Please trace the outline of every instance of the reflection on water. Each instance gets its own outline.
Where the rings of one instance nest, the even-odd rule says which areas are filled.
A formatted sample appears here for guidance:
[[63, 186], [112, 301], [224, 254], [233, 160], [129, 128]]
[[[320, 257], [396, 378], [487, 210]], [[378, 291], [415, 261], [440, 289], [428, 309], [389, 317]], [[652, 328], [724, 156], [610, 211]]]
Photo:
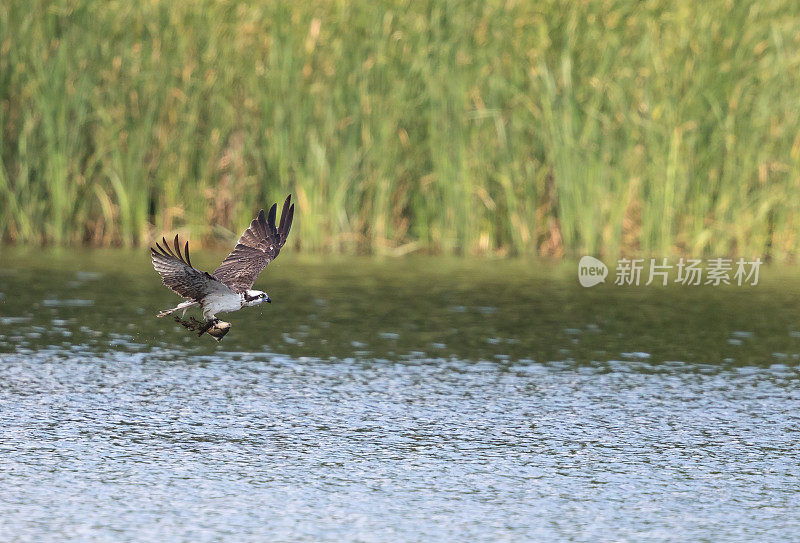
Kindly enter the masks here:
[[[224, 316], [234, 327], [219, 346], [209, 338], [195, 338], [173, 322], [153, 316], [179, 299], [162, 287], [145, 254], [122, 252], [45, 253], [3, 249], [0, 279], [0, 540], [58, 538], [110, 540], [129, 539], [372, 540], [484, 539], [665, 540], [791, 539], [800, 527], [797, 509], [800, 336], [796, 305], [800, 283], [787, 272], [763, 270], [762, 285], [752, 289], [621, 288], [604, 285], [587, 290], [578, 286], [571, 268], [529, 262], [440, 260], [306, 260], [282, 255], [257, 282], [275, 302]], [[198, 264], [214, 268], [212, 255], [197, 255]]]

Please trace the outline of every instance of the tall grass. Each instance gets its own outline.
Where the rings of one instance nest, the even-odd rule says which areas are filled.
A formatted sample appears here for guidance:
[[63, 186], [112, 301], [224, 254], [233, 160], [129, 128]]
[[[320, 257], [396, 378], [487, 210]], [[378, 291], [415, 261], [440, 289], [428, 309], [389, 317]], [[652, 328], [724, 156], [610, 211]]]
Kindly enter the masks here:
[[139, 245], [164, 232], [182, 231], [196, 241], [212, 243], [233, 238], [259, 207], [293, 192], [299, 208], [293, 241], [305, 250], [402, 253], [417, 250], [452, 253], [547, 254], [773, 255], [790, 261], [800, 249], [796, 219], [800, 206], [800, 4], [788, 1], [631, 2], [622, 0], [457, 2], [452, 0], [313, 2], [176, 0], [172, 1], [8, 0], [0, 4], [0, 238], [21, 243]]

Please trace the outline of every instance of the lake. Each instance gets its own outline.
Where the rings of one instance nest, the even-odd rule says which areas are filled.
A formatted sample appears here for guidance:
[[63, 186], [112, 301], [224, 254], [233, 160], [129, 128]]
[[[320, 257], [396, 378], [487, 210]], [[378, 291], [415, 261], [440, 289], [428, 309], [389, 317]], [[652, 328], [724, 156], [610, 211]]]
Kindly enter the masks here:
[[[333, 541], [529, 540], [735, 541], [795, 539], [800, 531], [800, 371], [800, 280], [792, 268], [762, 268], [760, 285], [748, 287], [621, 287], [606, 283], [587, 290], [578, 284], [575, 263], [557, 264], [532, 260], [479, 260], [421, 257], [378, 259], [281, 255], [256, 282], [274, 302], [220, 316], [233, 326], [220, 345], [207, 336], [199, 338], [157, 313], [180, 299], [161, 285], [145, 251], [38, 250], [0, 247], [0, 540]], [[192, 259], [199, 268], [213, 269], [223, 254], [196, 251]]]

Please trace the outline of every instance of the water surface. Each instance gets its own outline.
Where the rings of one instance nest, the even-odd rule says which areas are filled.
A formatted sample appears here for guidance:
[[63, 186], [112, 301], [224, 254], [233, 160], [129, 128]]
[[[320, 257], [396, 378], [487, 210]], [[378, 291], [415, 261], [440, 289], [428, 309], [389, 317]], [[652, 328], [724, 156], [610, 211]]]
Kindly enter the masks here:
[[[800, 330], [796, 311], [800, 283], [790, 270], [767, 269], [757, 288], [578, 287], [572, 267], [529, 261], [478, 261], [420, 258], [397, 260], [279, 258], [257, 282], [274, 303], [223, 316], [234, 325], [221, 344], [193, 336], [173, 322], [153, 315], [180, 300], [161, 286], [144, 253], [120, 251], [39, 251], [2, 248], [0, 279], [0, 533], [1, 540], [328, 540], [387, 541], [470, 540], [792, 540], [800, 530], [798, 441]], [[195, 264], [212, 270], [219, 255], [198, 253]]]

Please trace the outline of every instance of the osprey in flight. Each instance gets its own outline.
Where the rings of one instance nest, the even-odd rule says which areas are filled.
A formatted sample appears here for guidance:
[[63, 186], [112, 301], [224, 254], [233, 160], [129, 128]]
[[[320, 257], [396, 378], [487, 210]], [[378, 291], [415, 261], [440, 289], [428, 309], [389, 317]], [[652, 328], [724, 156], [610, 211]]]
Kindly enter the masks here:
[[276, 258], [287, 239], [293, 219], [294, 205], [290, 205], [291, 194], [284, 203], [279, 225], [275, 226], [277, 204], [273, 204], [266, 217], [262, 209], [239, 239], [234, 249], [213, 273], [204, 272], [193, 267], [190, 261], [187, 241], [182, 255], [178, 235], [174, 240], [174, 249], [162, 238], [164, 247], [156, 243], [157, 249], [151, 247], [151, 256], [154, 268], [162, 278], [163, 284], [187, 300], [170, 309], [159, 312], [159, 318], [180, 310], [185, 314], [188, 307], [201, 306], [205, 322], [176, 320], [189, 329], [200, 330], [199, 336], [207, 332], [219, 341], [230, 328], [230, 323], [223, 323], [216, 317], [217, 313], [229, 312], [271, 301], [266, 292], [252, 289], [254, 282], [263, 269]]

